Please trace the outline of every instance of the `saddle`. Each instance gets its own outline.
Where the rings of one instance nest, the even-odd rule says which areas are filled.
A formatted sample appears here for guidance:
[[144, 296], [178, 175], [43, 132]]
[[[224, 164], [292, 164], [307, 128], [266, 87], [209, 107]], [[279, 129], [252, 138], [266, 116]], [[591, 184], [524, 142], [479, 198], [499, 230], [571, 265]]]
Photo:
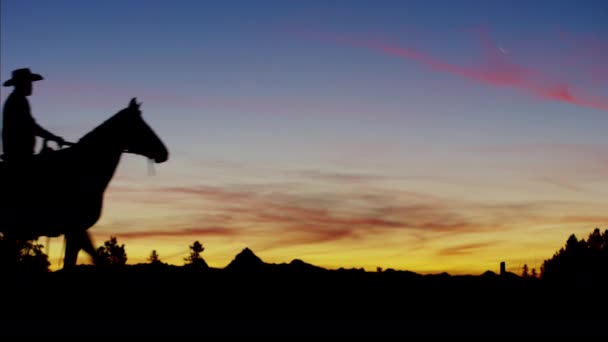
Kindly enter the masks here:
[[[37, 154], [33, 154], [30, 161], [34, 161], [32, 162], [43, 160], [47, 158], [52, 153], [59, 150], [54, 149], [49, 145], [49, 141], [45, 139], [43, 143], [43, 145], [39, 152]], [[0, 164], [3, 164], [9, 162], [11, 162], [7, 160], [5, 153], [1, 154], [0, 155]]]
[[[31, 196], [35, 196], [36, 190], [46, 178], [43, 174], [47, 172], [47, 166], [52, 164], [52, 162], [46, 162], [52, 160], [51, 156], [58, 151], [45, 144], [37, 154], [33, 154], [29, 160], [21, 161], [16, 161], [6, 158], [5, 154], [0, 155], [0, 230], [4, 233], [10, 233], [12, 236], [27, 240], [34, 240], [42, 236], [56, 237], [61, 234], [60, 228], [52, 227], [39, 227], [35, 226], [24, 228], [14, 228], [15, 212], [21, 215], [28, 215], [30, 211], [28, 207], [32, 204]], [[3, 221], [8, 218], [9, 225]]]

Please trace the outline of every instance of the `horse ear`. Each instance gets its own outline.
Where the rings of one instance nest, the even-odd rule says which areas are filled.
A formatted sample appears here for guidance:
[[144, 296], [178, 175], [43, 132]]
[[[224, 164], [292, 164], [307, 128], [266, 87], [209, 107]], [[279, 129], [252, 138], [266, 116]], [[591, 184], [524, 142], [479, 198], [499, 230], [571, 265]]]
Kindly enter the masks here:
[[136, 97], [132, 98], [129, 104], [129, 107], [132, 108], [140, 108], [138, 107], [142, 104], [140, 103], [138, 104], [136, 100]]

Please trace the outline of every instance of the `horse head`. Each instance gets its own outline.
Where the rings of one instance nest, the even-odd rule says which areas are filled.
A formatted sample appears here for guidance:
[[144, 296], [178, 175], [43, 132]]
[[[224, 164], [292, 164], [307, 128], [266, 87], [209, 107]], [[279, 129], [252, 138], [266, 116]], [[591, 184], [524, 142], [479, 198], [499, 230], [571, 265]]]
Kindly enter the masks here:
[[128, 106], [118, 114], [126, 118], [125, 131], [121, 139], [125, 152], [141, 155], [157, 163], [162, 163], [168, 160], [168, 150], [165, 145], [155, 132], [150, 127], [143, 119], [141, 110], [140, 109], [141, 103], [137, 103], [136, 98], [132, 98]]

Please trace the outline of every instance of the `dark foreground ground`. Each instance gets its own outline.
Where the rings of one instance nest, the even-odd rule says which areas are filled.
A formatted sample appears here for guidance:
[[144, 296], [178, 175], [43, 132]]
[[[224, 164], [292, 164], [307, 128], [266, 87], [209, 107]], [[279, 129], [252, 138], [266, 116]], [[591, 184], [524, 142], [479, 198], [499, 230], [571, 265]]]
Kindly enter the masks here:
[[104, 336], [118, 339], [126, 336], [143, 337], [196, 337], [199, 341], [211, 336], [226, 337], [280, 336], [289, 338], [306, 337], [326, 338], [341, 337], [478, 337], [489, 339], [508, 337], [521, 339], [555, 337], [608, 337], [608, 288], [594, 284], [574, 286], [548, 285], [538, 280], [492, 274], [476, 276], [420, 275], [407, 272], [388, 272], [376, 273], [357, 271], [293, 272], [231, 272], [213, 269], [201, 272], [143, 267], [118, 271], [100, 271], [84, 268], [71, 272], [55, 272], [38, 275], [20, 275], [2, 278], [2, 309], [1, 336], [10, 336], [12, 341], [17, 337], [77, 336], [82, 339]]

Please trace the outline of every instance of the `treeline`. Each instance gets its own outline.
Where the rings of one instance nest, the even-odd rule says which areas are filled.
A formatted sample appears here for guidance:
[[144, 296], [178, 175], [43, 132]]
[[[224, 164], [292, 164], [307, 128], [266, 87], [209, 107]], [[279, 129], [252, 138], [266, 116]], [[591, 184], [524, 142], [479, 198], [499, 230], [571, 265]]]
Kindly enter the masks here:
[[599, 228], [595, 228], [589, 235], [587, 239], [578, 239], [573, 233], [567, 240], [565, 246], [558, 251], [549, 259], [544, 261], [541, 268], [541, 279], [554, 283], [561, 283], [581, 285], [589, 284], [596, 285], [604, 283], [608, 285], [608, 229], [601, 232]]
[[[11, 268], [20, 272], [33, 273], [50, 272], [50, 263], [48, 255], [44, 251], [44, 245], [34, 241], [17, 241], [17, 246], [9, 246], [7, 240], [0, 234], [0, 270]], [[128, 260], [125, 245], [118, 243], [117, 237], [112, 236], [96, 249], [96, 253], [100, 264], [96, 266], [104, 268], [119, 268], [127, 265]], [[203, 269], [209, 267], [201, 255], [205, 248], [199, 241], [195, 241], [189, 247], [190, 253], [184, 260], [184, 267], [202, 268]], [[149, 264], [157, 266], [168, 265], [162, 261], [160, 256], [156, 250], [152, 250], [150, 255], [147, 260]]]
[[[538, 278], [549, 283], [584, 285], [585, 284], [608, 284], [608, 229], [601, 232], [599, 228], [595, 228], [586, 239], [579, 239], [573, 234], [569, 236], [564, 247], [560, 248], [553, 256], [542, 263], [539, 275], [534, 268], [530, 271], [526, 264], [520, 274], [522, 278]], [[19, 270], [27, 272], [49, 272], [50, 263], [47, 255], [43, 252], [44, 245], [31, 241], [21, 241], [17, 247], [17, 256], [13, 256]], [[97, 254], [101, 263], [98, 267], [113, 268], [118, 268], [126, 266], [128, 260], [124, 244], [119, 244], [116, 237], [112, 237], [97, 248]], [[188, 256], [184, 258], [184, 267], [195, 269], [205, 269], [209, 268], [201, 254], [206, 248], [198, 241], [194, 241], [192, 245], [188, 246], [190, 251]], [[160, 267], [169, 265], [162, 261], [161, 256], [153, 249], [147, 260], [149, 264]], [[5, 260], [0, 260], [0, 266], [8, 264], [6, 251], [11, 250], [4, 239], [0, 238], [0, 253]]]

